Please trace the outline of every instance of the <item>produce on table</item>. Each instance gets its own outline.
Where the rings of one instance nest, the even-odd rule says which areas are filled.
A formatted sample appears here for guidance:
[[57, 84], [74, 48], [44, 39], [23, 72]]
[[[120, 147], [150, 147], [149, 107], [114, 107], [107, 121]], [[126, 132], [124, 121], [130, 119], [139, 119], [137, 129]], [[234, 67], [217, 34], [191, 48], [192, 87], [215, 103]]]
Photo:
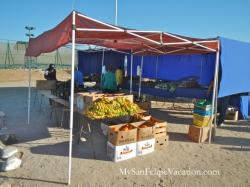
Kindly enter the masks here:
[[98, 119], [111, 118], [129, 115], [133, 115], [138, 112], [139, 108], [137, 105], [122, 97], [118, 97], [112, 100], [110, 100], [104, 97], [104, 98], [99, 99], [94, 102], [93, 105], [88, 108], [85, 114], [89, 117], [93, 119]]

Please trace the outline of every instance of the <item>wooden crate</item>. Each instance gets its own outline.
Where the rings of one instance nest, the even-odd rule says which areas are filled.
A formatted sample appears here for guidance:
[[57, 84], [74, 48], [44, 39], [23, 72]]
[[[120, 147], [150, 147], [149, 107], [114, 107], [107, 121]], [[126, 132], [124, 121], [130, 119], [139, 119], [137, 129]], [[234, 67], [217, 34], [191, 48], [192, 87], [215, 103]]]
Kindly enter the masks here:
[[189, 125], [188, 137], [192, 140], [198, 143], [200, 143], [204, 142], [208, 139], [209, 135], [209, 129], [211, 128], [207, 127], [201, 127], [193, 125]]
[[166, 134], [167, 132], [167, 122], [165, 121], [163, 121], [159, 119], [152, 117], [151, 116], [150, 121], [153, 121], [155, 125], [155, 135], [159, 134], [163, 134], [161, 133]]

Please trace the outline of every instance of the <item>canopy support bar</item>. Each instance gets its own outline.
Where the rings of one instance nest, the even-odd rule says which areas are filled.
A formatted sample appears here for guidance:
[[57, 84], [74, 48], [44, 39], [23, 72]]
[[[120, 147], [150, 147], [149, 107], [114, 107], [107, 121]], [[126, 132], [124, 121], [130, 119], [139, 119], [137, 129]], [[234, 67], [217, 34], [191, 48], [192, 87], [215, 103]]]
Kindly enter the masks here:
[[[73, 123], [74, 101], [74, 76], [75, 58], [75, 30], [73, 26], [72, 31], [72, 54], [71, 71], [71, 86], [70, 103], [70, 132], [69, 149], [69, 160], [68, 177], [68, 185], [72, 184], [71, 183], [71, 177], [72, 159], [72, 146], [73, 128]], [[73, 11], [72, 24], [74, 27], [75, 23], [75, 11]]]
[[139, 90], [138, 95], [140, 101], [141, 93], [141, 88], [142, 76], [143, 62], [143, 57], [142, 55], [141, 61], [140, 74], [140, 79], [139, 86]]
[[130, 70], [130, 94], [132, 94], [132, 86], [133, 72], [133, 55], [131, 50], [131, 61], [130, 65], [131, 63]]
[[[215, 71], [214, 77], [213, 88], [212, 107], [212, 115], [214, 115], [213, 119], [215, 120], [211, 120], [210, 124], [209, 139], [209, 144], [211, 143], [211, 139], [213, 127], [214, 125], [214, 130], [215, 130], [216, 126], [217, 110], [217, 98], [218, 86], [218, 82], [219, 66], [219, 49], [216, 53]], [[214, 131], [213, 136], [214, 137], [215, 135], [215, 131]], [[219, 42], [218, 44], [218, 50], [219, 48]]]
[[104, 61], [105, 50], [103, 47], [102, 55], [101, 68], [101, 83], [100, 81], [101, 85], [102, 86], [103, 75], [103, 71]]
[[29, 73], [29, 80], [28, 87], [29, 85], [28, 92], [28, 122], [27, 122], [29, 126], [30, 122], [30, 106], [31, 92], [31, 67], [30, 62], [31, 64], [30, 60], [31, 62], [31, 57], [26, 58], [28, 59]]

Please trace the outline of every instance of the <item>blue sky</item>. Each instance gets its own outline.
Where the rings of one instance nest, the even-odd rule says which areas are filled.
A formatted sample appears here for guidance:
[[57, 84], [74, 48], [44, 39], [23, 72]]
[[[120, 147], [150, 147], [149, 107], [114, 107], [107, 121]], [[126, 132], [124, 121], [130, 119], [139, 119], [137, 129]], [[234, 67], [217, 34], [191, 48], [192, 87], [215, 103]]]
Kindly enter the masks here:
[[[193, 37], [207, 38], [211, 37], [222, 36], [243, 41], [250, 42], [250, 0], [118, 0], [118, 24], [122, 26], [132, 28], [144, 30], [160, 30], [182, 35]], [[47, 30], [52, 28], [65, 18], [69, 14], [72, 9], [72, 0], [0, 0], [0, 39], [21, 40], [28, 40], [25, 36], [25, 25], [31, 25], [36, 27], [34, 33], [36, 36]], [[115, 22], [115, 0], [75, 0], [75, 9], [89, 16], [111, 24]]]

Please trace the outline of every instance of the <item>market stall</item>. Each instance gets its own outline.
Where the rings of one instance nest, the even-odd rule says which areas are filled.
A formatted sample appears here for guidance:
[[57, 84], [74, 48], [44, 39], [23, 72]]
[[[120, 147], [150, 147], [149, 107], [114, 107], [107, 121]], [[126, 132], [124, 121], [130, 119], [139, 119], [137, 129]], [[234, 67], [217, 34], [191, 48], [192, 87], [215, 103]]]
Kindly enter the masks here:
[[[165, 32], [155, 31], [141, 31], [123, 28], [104, 23], [86, 16], [80, 13], [73, 11], [69, 16], [64, 19], [61, 23], [54, 28], [42, 34], [36, 38], [31, 38], [26, 52], [26, 56], [38, 56], [43, 53], [52, 51], [60, 47], [69, 43], [72, 43], [72, 57], [71, 80], [71, 96], [74, 92], [74, 77], [75, 55], [75, 43], [96, 45], [119, 50], [122, 51], [131, 53], [131, 64], [133, 64], [133, 55], [138, 55], [142, 56], [149, 55], [180, 54], [193, 54], [216, 53], [215, 73], [212, 108], [212, 114], [214, 109], [217, 93], [219, 62], [219, 43], [217, 39], [208, 39], [206, 40], [194, 38], [184, 37]], [[71, 97], [70, 102], [70, 133], [69, 156], [69, 178], [68, 182], [70, 185], [71, 173], [72, 140], [74, 102], [74, 97]], [[140, 72], [139, 96], [140, 94], [142, 71]], [[132, 91], [132, 75], [130, 81], [130, 91]], [[141, 69], [143, 69], [143, 56], [141, 62]], [[129, 72], [133, 72], [132, 65]], [[131, 130], [138, 128], [134, 127], [133, 126]], [[210, 133], [212, 126], [210, 123]]]

